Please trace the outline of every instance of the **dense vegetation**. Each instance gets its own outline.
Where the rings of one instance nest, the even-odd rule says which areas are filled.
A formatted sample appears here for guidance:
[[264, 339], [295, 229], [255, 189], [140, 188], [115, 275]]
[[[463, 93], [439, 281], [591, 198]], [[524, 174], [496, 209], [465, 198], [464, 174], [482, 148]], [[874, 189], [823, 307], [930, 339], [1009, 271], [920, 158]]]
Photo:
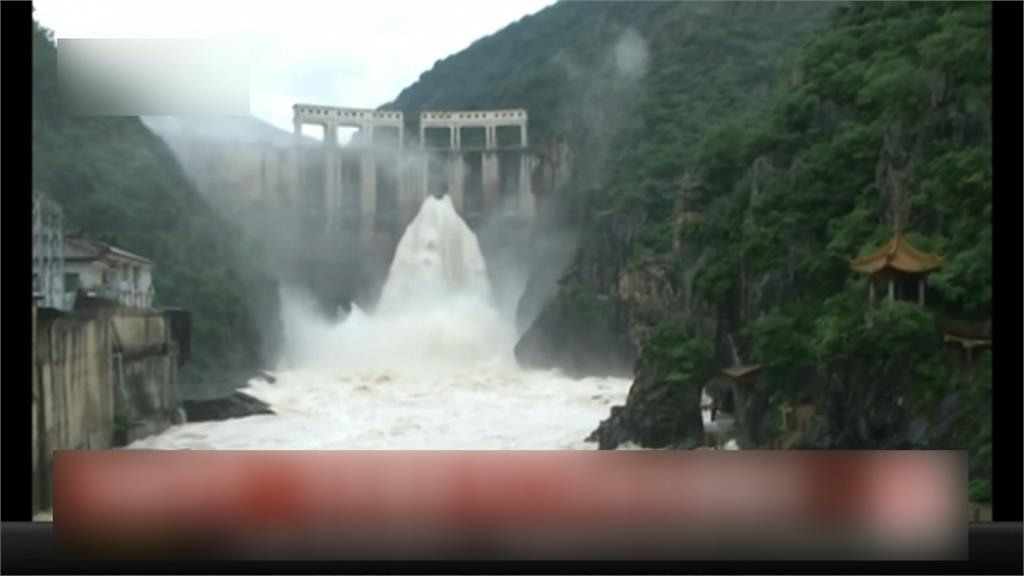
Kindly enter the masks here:
[[669, 251], [673, 236], [668, 225], [685, 169], [693, 164], [703, 134], [726, 118], [758, 110], [767, 104], [775, 74], [823, 17], [826, 8], [820, 3], [693, 3], [683, 3], [666, 16], [652, 39], [653, 53], [651, 72], [645, 86], [637, 114], [617, 133], [605, 176], [603, 206], [641, 220], [636, 244], [637, 256]]
[[579, 120], [587, 93], [597, 98], [601, 76], [612, 74], [615, 62], [608, 49], [615, 44], [627, 28], [644, 35], [673, 7], [670, 3], [655, 2], [629, 5], [621, 2], [561, 2], [536, 14], [527, 16], [496, 33], [475, 42], [464, 50], [439, 61], [414, 84], [403, 91], [391, 105], [417, 117], [420, 110], [435, 108], [471, 109], [516, 107], [529, 109], [531, 134], [539, 142], [562, 130], [579, 129]]
[[[621, 134], [623, 155], [610, 168], [601, 203], [634, 224], [625, 273], [663, 270], [688, 298], [671, 300], [659, 315], [664, 321], [641, 351], [641, 366], [664, 358], [688, 369], [657, 376], [662, 386], [699, 386], [729, 359], [734, 345], [745, 361], [766, 366], [751, 397], [748, 444], [767, 447], [786, 435], [776, 415], [781, 407], [812, 399], [822, 417], [804, 445], [839, 447], [937, 447], [971, 449], [973, 498], [987, 499], [990, 443], [991, 356], [983, 349], [969, 358], [957, 346], [943, 345], [936, 316], [983, 322], [991, 318], [991, 228], [990, 5], [979, 3], [856, 3], [839, 5], [784, 71], [765, 106], [753, 106], [704, 130], [680, 113], [669, 94], [687, 91], [688, 74], [671, 70], [686, 45], [667, 46], [645, 89], [639, 129]], [[849, 270], [848, 260], [884, 244], [898, 225], [916, 247], [944, 255], [945, 265], [927, 278], [927, 306], [900, 302], [869, 310], [867, 279]], [[701, 328], [687, 312], [697, 300], [713, 308], [712, 329]], [[722, 59], [736, 39], [717, 28], [704, 34], [722, 34]], [[717, 105], [710, 92], [693, 98]]]
[[632, 112], [640, 84], [649, 67], [647, 38], [668, 13], [678, 9], [678, 5], [670, 2], [580, 2], [558, 3], [475, 42], [464, 50], [439, 61], [386, 107], [403, 110], [408, 121], [415, 123], [422, 109], [480, 109], [525, 108], [529, 114], [529, 139], [531, 144], [544, 145], [563, 141], [578, 150], [588, 150], [573, 168], [578, 175], [597, 174], [601, 155], [599, 151], [607, 142], [608, 135]]
[[[646, 34], [648, 69], [614, 128], [580, 147], [582, 157], [597, 158], [598, 175], [591, 180], [574, 178], [569, 187], [591, 188], [587, 222], [582, 233], [581, 252], [564, 279], [560, 299], [548, 305], [543, 326], [564, 326], [563, 332], [548, 336], [538, 329], [518, 346], [519, 360], [540, 365], [558, 365], [575, 373], [592, 373], [602, 369], [586, 358], [620, 358], [629, 363], [651, 327], [637, 317], [663, 318], [669, 302], [657, 297], [642, 305], [627, 302], [630, 292], [652, 288], [672, 276], [668, 272], [653, 282], [624, 275], [626, 263], [635, 266], [672, 251], [677, 191], [688, 182], [684, 167], [692, 165], [703, 134], [722, 121], [767, 105], [777, 72], [825, 17], [828, 6], [820, 3], [672, 2]], [[589, 349], [592, 343], [571, 337], [570, 333], [606, 334], [596, 340], [613, 343], [611, 349], [573, 350], [574, 341]], [[606, 311], [603, 321], [592, 314], [597, 307]], [[570, 358], [584, 359], [569, 366], [565, 361]], [[573, 176], [585, 170], [573, 165]], [[665, 286], [664, 295], [678, 290]]]
[[275, 311], [276, 290], [270, 280], [252, 268], [246, 254], [239, 249], [239, 230], [218, 217], [194, 189], [163, 142], [134, 117], [77, 117], [61, 114], [56, 79], [56, 51], [50, 32], [33, 22], [33, 185], [52, 196], [65, 210], [65, 229], [76, 229], [153, 259], [157, 263], [154, 277], [157, 305], [180, 306], [191, 310], [193, 359], [182, 378], [194, 381], [211, 380], [259, 367], [263, 344], [256, 310]]

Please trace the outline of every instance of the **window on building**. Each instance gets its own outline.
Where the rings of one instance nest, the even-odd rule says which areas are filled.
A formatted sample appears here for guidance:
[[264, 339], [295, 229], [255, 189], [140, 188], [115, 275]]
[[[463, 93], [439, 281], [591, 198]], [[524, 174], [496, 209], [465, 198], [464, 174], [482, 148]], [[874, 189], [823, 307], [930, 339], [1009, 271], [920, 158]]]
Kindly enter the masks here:
[[76, 292], [80, 287], [80, 275], [77, 273], [66, 273], [64, 276], [64, 287], [67, 292]]

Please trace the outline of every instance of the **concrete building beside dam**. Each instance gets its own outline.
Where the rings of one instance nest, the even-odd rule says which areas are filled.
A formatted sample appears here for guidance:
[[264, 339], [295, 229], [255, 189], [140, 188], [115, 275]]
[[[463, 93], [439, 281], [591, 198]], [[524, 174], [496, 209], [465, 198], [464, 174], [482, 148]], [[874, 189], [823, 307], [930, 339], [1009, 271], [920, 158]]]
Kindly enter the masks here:
[[189, 357], [191, 316], [183, 309], [153, 309], [150, 273], [154, 263], [141, 256], [81, 237], [66, 237], [63, 233], [63, 215], [56, 204], [37, 191], [34, 195], [32, 337], [32, 426], [33, 514], [51, 508], [53, 453], [57, 450], [107, 449], [158, 432], [181, 419], [178, 373]]

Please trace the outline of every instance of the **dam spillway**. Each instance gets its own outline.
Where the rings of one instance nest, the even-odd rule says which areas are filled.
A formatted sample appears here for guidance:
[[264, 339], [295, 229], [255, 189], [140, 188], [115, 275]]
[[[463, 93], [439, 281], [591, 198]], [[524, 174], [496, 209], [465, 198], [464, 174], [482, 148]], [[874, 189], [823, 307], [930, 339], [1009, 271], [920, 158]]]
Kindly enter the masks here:
[[270, 405], [276, 414], [180, 425], [132, 444], [131, 449], [594, 449], [596, 444], [583, 440], [611, 406], [624, 402], [631, 380], [623, 378], [571, 378], [554, 371], [524, 370], [517, 365], [512, 352], [516, 335], [513, 323], [496, 308], [485, 261], [475, 234], [456, 212], [450, 197], [427, 197], [399, 240], [378, 305], [368, 312], [355, 307], [343, 318], [333, 321], [318, 313], [307, 297], [299, 293], [283, 293], [282, 318], [285, 330], [285, 359], [272, 380], [254, 378], [244, 391]]

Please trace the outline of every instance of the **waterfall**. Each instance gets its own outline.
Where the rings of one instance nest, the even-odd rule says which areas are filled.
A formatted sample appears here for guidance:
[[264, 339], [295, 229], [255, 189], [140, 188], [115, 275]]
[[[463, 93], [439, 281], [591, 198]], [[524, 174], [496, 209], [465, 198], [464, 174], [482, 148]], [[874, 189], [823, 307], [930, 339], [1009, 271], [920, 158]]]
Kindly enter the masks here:
[[503, 321], [495, 305], [484, 259], [476, 236], [456, 212], [450, 198], [428, 196], [400, 239], [377, 307], [371, 314], [356, 308], [340, 323], [332, 325], [317, 317], [311, 304], [292, 294], [286, 294], [284, 316], [287, 355], [291, 365], [345, 373], [355, 370], [421, 371], [448, 372], [487, 363], [513, 367], [514, 328]]
[[417, 215], [407, 227], [397, 247], [380, 300], [377, 311], [388, 314], [402, 313], [416, 307], [427, 306], [447, 300], [456, 295], [478, 299], [481, 304], [494, 304], [485, 262], [476, 236], [457, 213], [448, 195], [439, 198], [427, 196]]

